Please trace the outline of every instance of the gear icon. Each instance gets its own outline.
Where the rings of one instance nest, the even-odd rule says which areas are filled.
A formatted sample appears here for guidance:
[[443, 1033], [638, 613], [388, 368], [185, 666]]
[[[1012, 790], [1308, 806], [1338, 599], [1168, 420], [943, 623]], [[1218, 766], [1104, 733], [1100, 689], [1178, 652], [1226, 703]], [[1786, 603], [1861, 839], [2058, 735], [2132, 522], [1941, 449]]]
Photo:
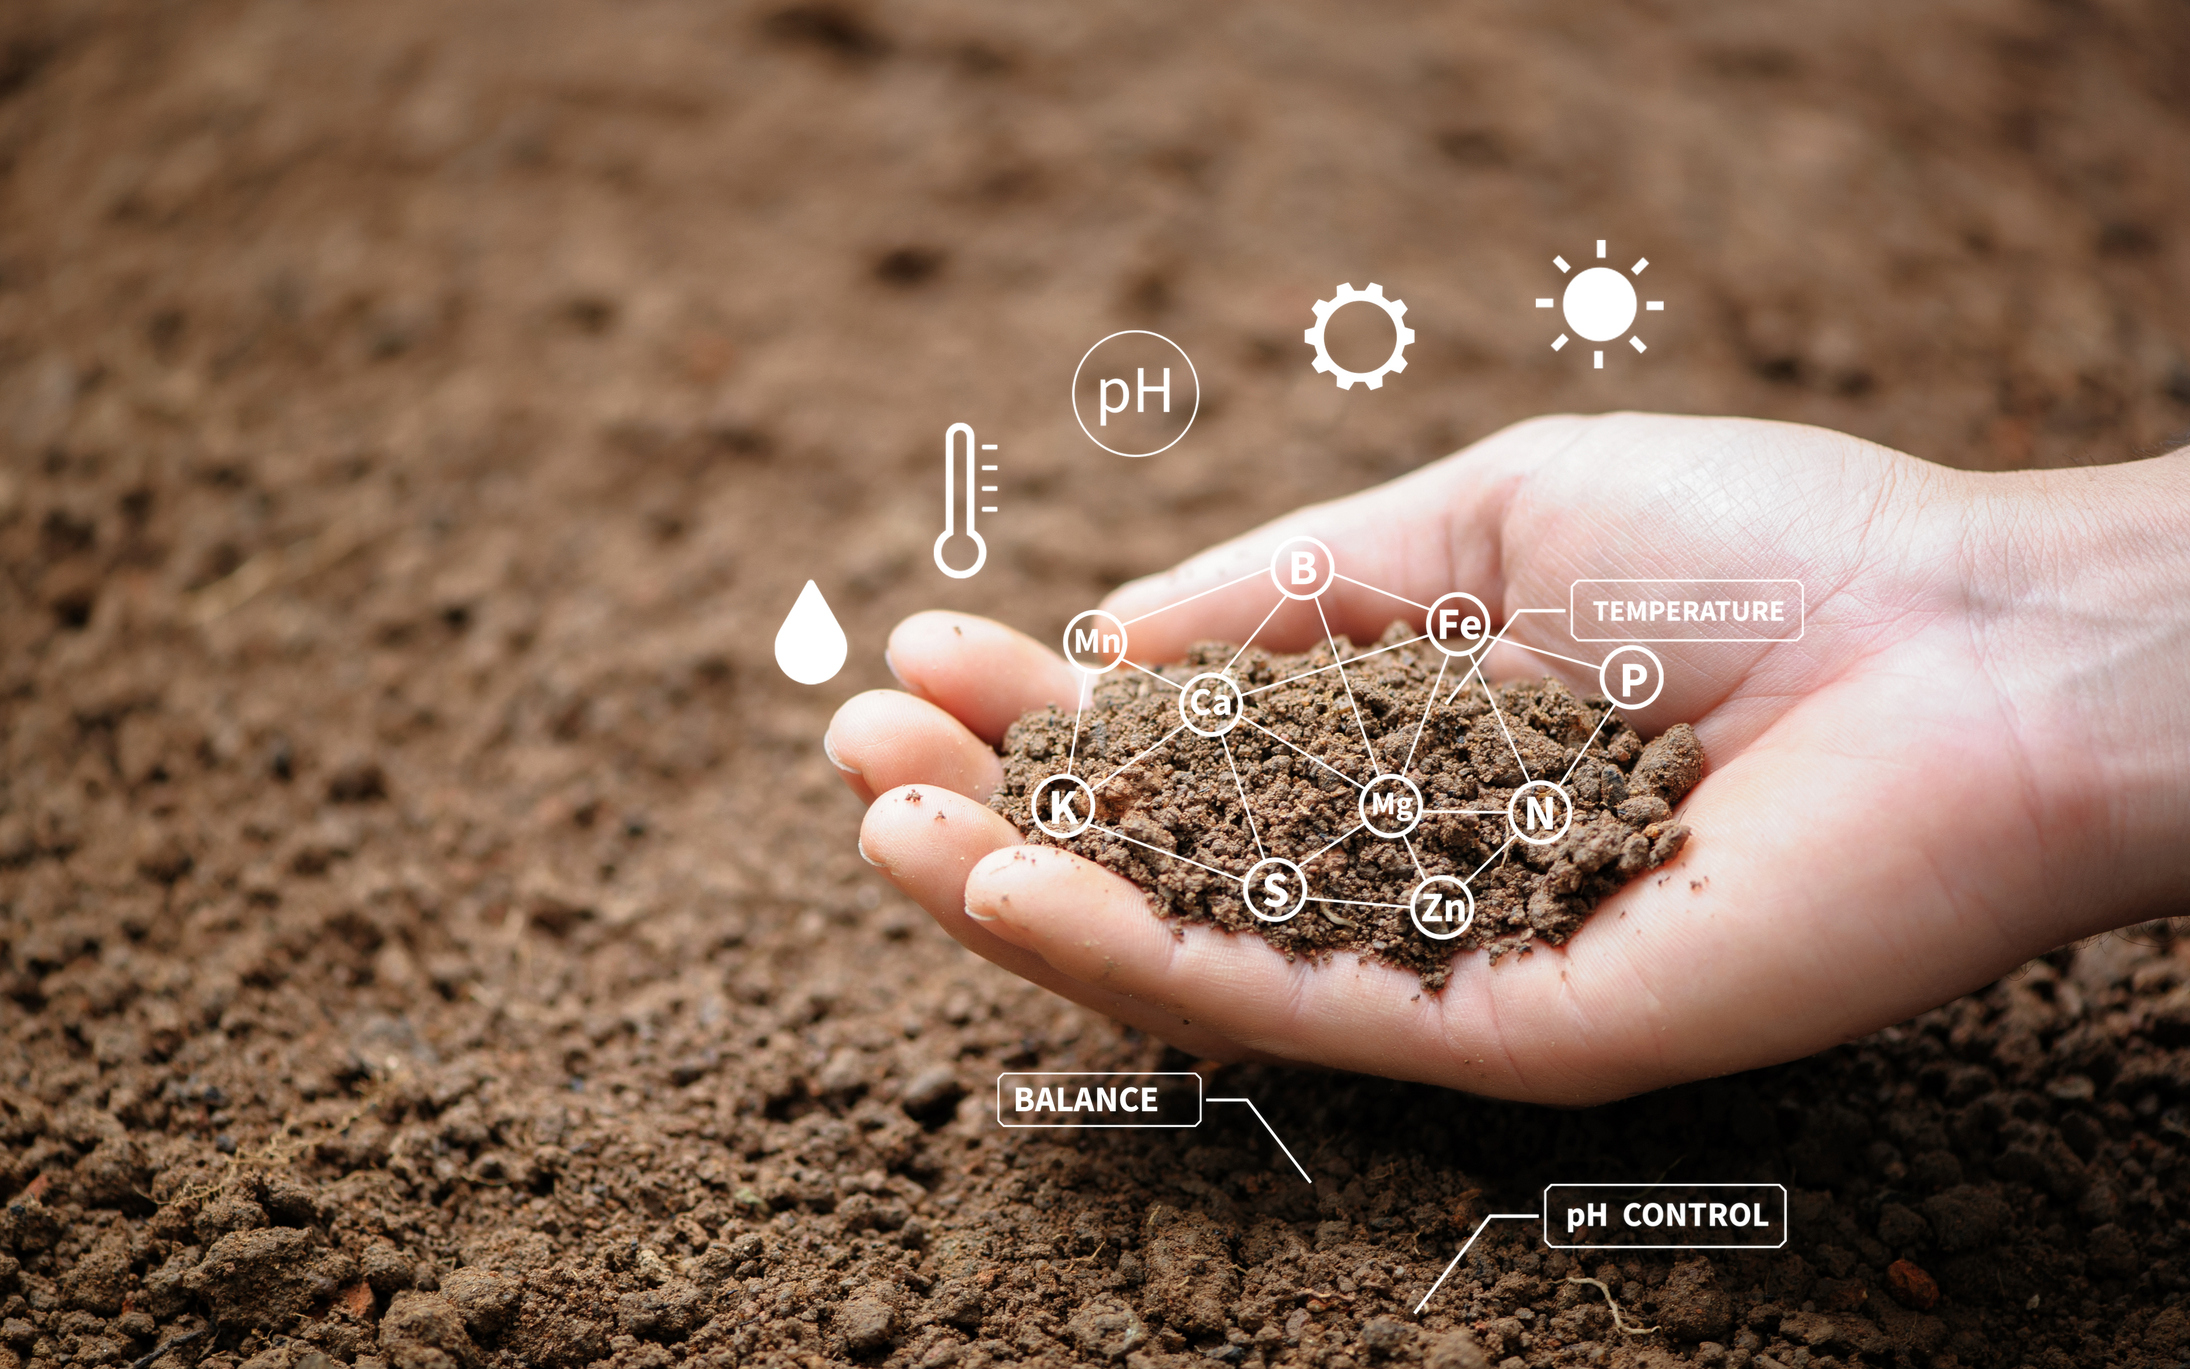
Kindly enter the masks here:
[[[1313, 308], [1317, 323], [1304, 331], [1304, 341], [1312, 345], [1316, 354], [1313, 370], [1333, 375], [1339, 389], [1350, 389], [1356, 381], [1364, 381], [1371, 390], [1381, 388], [1385, 375], [1405, 370], [1404, 349], [1417, 335], [1404, 324], [1405, 305], [1403, 301], [1385, 298], [1379, 283], [1371, 282], [1365, 290], [1357, 291], [1348, 283], [1341, 283], [1331, 300], [1319, 300]], [[1331, 317], [1342, 305], [1362, 301], [1378, 307], [1390, 318], [1395, 330], [1395, 340], [1391, 354], [1382, 366], [1370, 372], [1353, 372], [1338, 366], [1332, 359], [1325, 345], [1324, 332]]]

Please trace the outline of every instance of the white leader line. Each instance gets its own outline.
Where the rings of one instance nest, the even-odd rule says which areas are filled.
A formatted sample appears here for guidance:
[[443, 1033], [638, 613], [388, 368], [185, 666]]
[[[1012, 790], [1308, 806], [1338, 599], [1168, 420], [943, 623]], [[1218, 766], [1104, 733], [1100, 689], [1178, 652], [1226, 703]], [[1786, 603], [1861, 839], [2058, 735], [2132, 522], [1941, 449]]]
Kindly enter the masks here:
[[1490, 1222], [1501, 1219], [1539, 1220], [1540, 1213], [1519, 1214], [1505, 1213], [1494, 1213], [1486, 1216], [1456, 1254], [1414, 1310], [1414, 1315], [1419, 1316], [1446, 1279], [1465, 1256]]
[[1241, 1103], [1247, 1105], [1303, 1179], [1312, 1185], [1313, 1181], [1253, 1102], [1246, 1097], [1210, 1097], [1205, 1101], [1213, 1103]]

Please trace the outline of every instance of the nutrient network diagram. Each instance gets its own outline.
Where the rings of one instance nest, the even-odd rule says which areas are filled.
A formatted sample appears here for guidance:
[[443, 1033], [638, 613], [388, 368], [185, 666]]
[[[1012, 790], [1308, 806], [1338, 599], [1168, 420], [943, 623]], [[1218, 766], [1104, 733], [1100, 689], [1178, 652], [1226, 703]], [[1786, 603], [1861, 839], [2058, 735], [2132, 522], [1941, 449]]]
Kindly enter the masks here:
[[[1342, 574], [1328, 546], [1314, 537], [1296, 536], [1278, 545], [1268, 564], [1126, 620], [1099, 608], [1080, 613], [1065, 628], [1066, 659], [1084, 675], [1064, 767], [1027, 787], [1027, 819], [1059, 844], [1123, 842], [1230, 882], [1255, 919], [1284, 923], [1316, 904], [1321, 915], [1347, 926], [1347, 907], [1404, 910], [1418, 935], [1441, 942], [1463, 935], [1475, 920], [1474, 880], [1518, 843], [1549, 847], [1565, 837], [1575, 817], [1571, 780], [1617, 713], [1649, 707], [1665, 688], [1665, 662], [1634, 637], [1653, 632], [1655, 641], [1786, 640], [1800, 631], [1801, 585], [1794, 581], [1576, 581], [1567, 608], [1517, 609], [1498, 627], [1484, 601], [1466, 592], [1448, 593], [1427, 604]], [[1107, 787], [1188, 735], [1218, 743], [1253, 860], [1226, 870], [1100, 821]], [[1593, 731], [1560, 772], [1533, 770], [1482, 668], [1490, 649], [1502, 643], [1595, 673], [1604, 701]], [[1130, 657], [1134, 625], [1266, 575], [1277, 599], [1225, 664], [1179, 680]], [[1345, 786], [1324, 783], [1324, 791], [1353, 794], [1353, 809], [1320, 826], [1337, 834], [1313, 848], [1274, 851], [1266, 837], [1272, 826], [1250, 801], [1235, 741], [1248, 728], [1256, 753], [1281, 747]], [[1520, 780], [1511, 786], [1484, 785], [1469, 807], [1439, 807], [1410, 773], [1425, 729], [1439, 709], [1458, 705], [1471, 690], [1482, 696], [1464, 701], [1472, 717], [1489, 711]], [[1172, 693], [1177, 725], [1130, 759], [1102, 774], [1081, 773], [1082, 731], [1095, 677], [1135, 670]], [[1415, 704], [1403, 747], [1387, 727], [1382, 741], [1372, 738], [1354, 682], [1360, 663], [1376, 655], [1426, 646], [1437, 652], [1437, 668]], [[1360, 833], [1404, 849], [1416, 880], [1405, 905], [1341, 898], [1318, 890], [1318, 861]], [[1332, 629], [1322, 599], [1340, 580], [1421, 614], [1417, 635], [1347, 656]], [[1294, 601], [1313, 604], [1329, 659], [1263, 684], [1244, 678], [1238, 664], [1280, 611]], [[1297, 711], [1285, 708], [1286, 694], [1333, 674], [1362, 759], [1307, 750]], [[1427, 869], [1414, 837], [1423, 822], [1443, 818], [1473, 818], [1488, 854], [1467, 873]], [[1564, 615], [1575, 641], [1613, 640], [1611, 649], [1595, 662], [1512, 639], [1511, 628], [1532, 612]]]

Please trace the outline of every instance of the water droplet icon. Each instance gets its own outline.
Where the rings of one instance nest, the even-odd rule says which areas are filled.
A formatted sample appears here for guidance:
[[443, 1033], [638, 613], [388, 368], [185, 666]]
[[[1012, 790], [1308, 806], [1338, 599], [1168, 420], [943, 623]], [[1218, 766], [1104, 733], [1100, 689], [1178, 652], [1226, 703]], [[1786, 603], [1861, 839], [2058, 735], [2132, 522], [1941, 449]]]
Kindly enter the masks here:
[[848, 656], [848, 642], [845, 634], [814, 581], [808, 580], [775, 637], [774, 649], [779, 666], [793, 681], [816, 686], [831, 679], [840, 671]]

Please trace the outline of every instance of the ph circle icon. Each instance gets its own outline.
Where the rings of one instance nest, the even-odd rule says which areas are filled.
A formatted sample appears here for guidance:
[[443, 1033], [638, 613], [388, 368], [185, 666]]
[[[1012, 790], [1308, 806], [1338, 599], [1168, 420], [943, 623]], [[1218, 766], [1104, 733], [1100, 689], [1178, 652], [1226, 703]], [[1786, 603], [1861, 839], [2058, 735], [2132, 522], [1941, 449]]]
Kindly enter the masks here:
[[1046, 835], [1059, 840], [1075, 837], [1086, 831], [1094, 822], [1095, 800], [1091, 786], [1078, 776], [1060, 773], [1048, 777], [1039, 782], [1029, 794], [1030, 813], [1035, 823]]
[[1423, 813], [1420, 791], [1412, 781], [1400, 774], [1389, 773], [1378, 776], [1362, 789], [1358, 803], [1359, 815], [1363, 824], [1376, 836], [1388, 839], [1398, 839], [1409, 835], [1420, 823]]
[[[1316, 323], [1304, 331], [1304, 339], [1315, 351], [1314, 371], [1332, 375], [1339, 389], [1348, 390], [1357, 382], [1364, 382], [1370, 390], [1380, 389], [1386, 375], [1403, 371], [1407, 365], [1403, 350], [1417, 335], [1403, 323], [1407, 305], [1402, 301], [1385, 297], [1380, 284], [1372, 281], [1365, 290], [1356, 291], [1349, 283], [1341, 283], [1332, 299], [1318, 301], [1313, 308]], [[1325, 332], [1332, 316], [1342, 307], [1352, 303], [1365, 303], [1381, 309], [1391, 321], [1395, 335], [1392, 351], [1382, 365], [1370, 372], [1354, 372], [1339, 366], [1332, 358], [1326, 345]]]
[[1082, 612], [1068, 623], [1063, 640], [1065, 656], [1072, 665], [1091, 674], [1104, 674], [1114, 669], [1124, 660], [1127, 650], [1127, 635], [1123, 622], [1106, 610], [1095, 609]]
[[1600, 692], [1620, 709], [1638, 710], [1647, 707], [1658, 699], [1665, 683], [1664, 667], [1660, 658], [1645, 646], [1628, 644], [1616, 648], [1606, 656], [1599, 670]]
[[1559, 784], [1548, 780], [1534, 780], [1524, 784], [1514, 791], [1507, 808], [1509, 827], [1515, 837], [1528, 844], [1540, 846], [1550, 845], [1562, 839], [1571, 827], [1573, 809], [1571, 797]]
[[1459, 937], [1472, 925], [1475, 909], [1472, 892], [1467, 883], [1454, 875], [1438, 875], [1425, 878], [1409, 895], [1410, 919], [1418, 932], [1431, 939], [1443, 941]]
[[1451, 592], [1432, 602], [1425, 628], [1434, 646], [1449, 657], [1473, 658], [1492, 639], [1490, 614], [1481, 600], [1466, 592]]
[[1198, 374], [1183, 348], [1164, 335], [1145, 330], [1120, 330], [1101, 339], [1084, 354], [1074, 374], [1071, 395], [1076, 420], [1090, 440], [1110, 453], [1131, 458], [1153, 456], [1181, 441], [1198, 415], [1199, 395]]
[[1236, 681], [1223, 673], [1205, 672], [1190, 679], [1181, 690], [1178, 703], [1182, 721], [1188, 729], [1203, 737], [1214, 738], [1222, 737], [1236, 726], [1243, 716], [1244, 698]]
[[1271, 558], [1270, 575], [1279, 592], [1290, 599], [1306, 601], [1318, 598], [1330, 588], [1336, 579], [1335, 561], [1329, 548], [1317, 538], [1303, 535], [1290, 538], [1280, 544]]
[[1302, 910], [1308, 898], [1308, 889], [1304, 874], [1298, 865], [1282, 858], [1268, 857], [1256, 863], [1242, 880], [1243, 898], [1250, 912], [1262, 922], [1281, 923], [1289, 920]]

